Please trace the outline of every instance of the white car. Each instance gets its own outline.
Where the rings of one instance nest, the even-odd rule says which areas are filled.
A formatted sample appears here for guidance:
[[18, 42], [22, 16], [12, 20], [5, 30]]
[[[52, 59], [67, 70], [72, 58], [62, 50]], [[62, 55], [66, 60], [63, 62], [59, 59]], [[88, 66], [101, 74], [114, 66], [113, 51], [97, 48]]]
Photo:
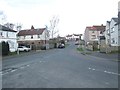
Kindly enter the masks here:
[[20, 51], [30, 51], [32, 49], [25, 46], [19, 46], [18, 49]]

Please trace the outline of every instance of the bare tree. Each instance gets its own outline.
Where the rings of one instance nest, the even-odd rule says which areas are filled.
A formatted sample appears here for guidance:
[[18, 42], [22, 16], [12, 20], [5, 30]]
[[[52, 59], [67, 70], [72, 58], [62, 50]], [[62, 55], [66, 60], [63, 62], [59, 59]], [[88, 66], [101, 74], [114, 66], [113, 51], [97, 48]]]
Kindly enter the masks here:
[[13, 30], [15, 25], [15, 24], [7, 22], [8, 23], [4, 24], [4, 26], [9, 28]]
[[0, 11], [0, 24], [4, 25], [4, 23], [5, 23], [7, 18], [3, 11]]
[[17, 23], [16, 25], [16, 29], [18, 33], [22, 28], [22, 24], [21, 23]]
[[50, 27], [51, 37], [54, 38], [54, 36], [57, 32], [58, 34], [57, 26], [59, 22], [59, 20], [58, 16], [53, 16], [53, 17], [50, 21]]
[[8, 23], [4, 24], [4, 26], [9, 28], [13, 30], [16, 30], [18, 32], [21, 30], [22, 26], [22, 24], [20, 23], [15, 24], [7, 22]]

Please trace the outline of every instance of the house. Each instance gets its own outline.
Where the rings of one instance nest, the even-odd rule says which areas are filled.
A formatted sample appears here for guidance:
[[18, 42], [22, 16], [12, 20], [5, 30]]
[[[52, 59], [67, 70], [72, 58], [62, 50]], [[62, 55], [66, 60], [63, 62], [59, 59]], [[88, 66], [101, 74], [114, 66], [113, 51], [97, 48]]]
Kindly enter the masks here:
[[117, 25], [118, 21], [118, 18], [112, 18], [110, 22], [110, 37], [111, 41], [110, 39], [110, 45], [113, 46], [119, 46], [118, 39], [118, 23]]
[[22, 30], [17, 34], [18, 36], [18, 41], [19, 45], [24, 45], [31, 46], [31, 48], [35, 50], [40, 49], [43, 47], [45, 47], [47, 50], [49, 47], [49, 41], [48, 43], [49, 39], [49, 33], [47, 29], [48, 28], [40, 28], [36, 29], [32, 26], [31, 25], [31, 29], [28, 29]]
[[71, 40], [72, 40], [72, 35], [67, 35], [66, 38], [68, 41]]
[[84, 34], [84, 39], [86, 48], [90, 49], [91, 50], [95, 50], [99, 49], [100, 40], [100, 36], [103, 36], [104, 34], [105, 29], [106, 25], [105, 27], [102, 23], [102, 25], [95, 25], [86, 27]]
[[117, 51], [118, 50], [118, 46], [120, 46], [119, 39], [120, 39], [119, 35], [120, 36], [119, 30], [120, 31], [118, 28], [119, 22], [118, 23], [118, 18], [111, 18], [111, 21], [107, 21], [106, 24], [105, 36], [106, 46], [104, 48], [106, 53], [113, 51]]
[[94, 26], [90, 26], [86, 27], [84, 34], [84, 38], [85, 42], [86, 45], [93, 42], [98, 42], [99, 40], [99, 36], [101, 36], [105, 30], [105, 27], [107, 26], [101, 25], [102, 26], [96, 25], [92, 25]]
[[106, 40], [106, 45], [110, 46], [111, 45], [110, 41], [111, 42], [110, 29], [110, 21], [107, 21], [106, 24], [105, 36]]
[[13, 30], [2, 25], [0, 25], [0, 42], [4, 41], [7, 42], [8, 42], [9, 46], [10, 52], [14, 52], [17, 51], [18, 44], [17, 43], [17, 36], [16, 38], [17, 31]]
[[70, 34], [72, 35], [67, 35], [66, 38], [68, 40], [80, 40], [82, 35], [83, 34]]
[[120, 0], [118, 3], [118, 44], [120, 47]]

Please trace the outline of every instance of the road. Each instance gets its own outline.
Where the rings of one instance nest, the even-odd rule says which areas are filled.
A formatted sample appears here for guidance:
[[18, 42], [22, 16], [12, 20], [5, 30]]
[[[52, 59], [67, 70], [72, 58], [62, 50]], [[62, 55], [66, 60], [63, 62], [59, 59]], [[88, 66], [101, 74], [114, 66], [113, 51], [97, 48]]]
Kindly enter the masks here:
[[63, 49], [58, 49], [48, 50], [32, 54], [9, 58], [6, 58], [2, 63], [3, 68], [3, 73], [0, 72], [0, 73], [2, 76], [2, 87], [5, 88], [117, 88], [118, 86], [118, 78], [120, 75], [119, 73], [118, 75], [118, 62], [112, 61], [98, 57], [96, 57], [88, 55], [84, 55], [77, 51], [76, 49], [77, 45], [76, 47], [72, 41], [70, 44], [70, 45]]

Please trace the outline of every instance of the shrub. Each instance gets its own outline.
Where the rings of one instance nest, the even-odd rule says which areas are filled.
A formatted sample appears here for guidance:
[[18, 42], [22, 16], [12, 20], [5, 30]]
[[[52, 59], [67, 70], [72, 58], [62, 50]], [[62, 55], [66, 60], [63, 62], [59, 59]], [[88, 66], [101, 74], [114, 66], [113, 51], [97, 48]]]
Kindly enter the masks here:
[[8, 55], [9, 53], [9, 46], [8, 42], [4, 42], [3, 40], [2, 45], [2, 56]]

